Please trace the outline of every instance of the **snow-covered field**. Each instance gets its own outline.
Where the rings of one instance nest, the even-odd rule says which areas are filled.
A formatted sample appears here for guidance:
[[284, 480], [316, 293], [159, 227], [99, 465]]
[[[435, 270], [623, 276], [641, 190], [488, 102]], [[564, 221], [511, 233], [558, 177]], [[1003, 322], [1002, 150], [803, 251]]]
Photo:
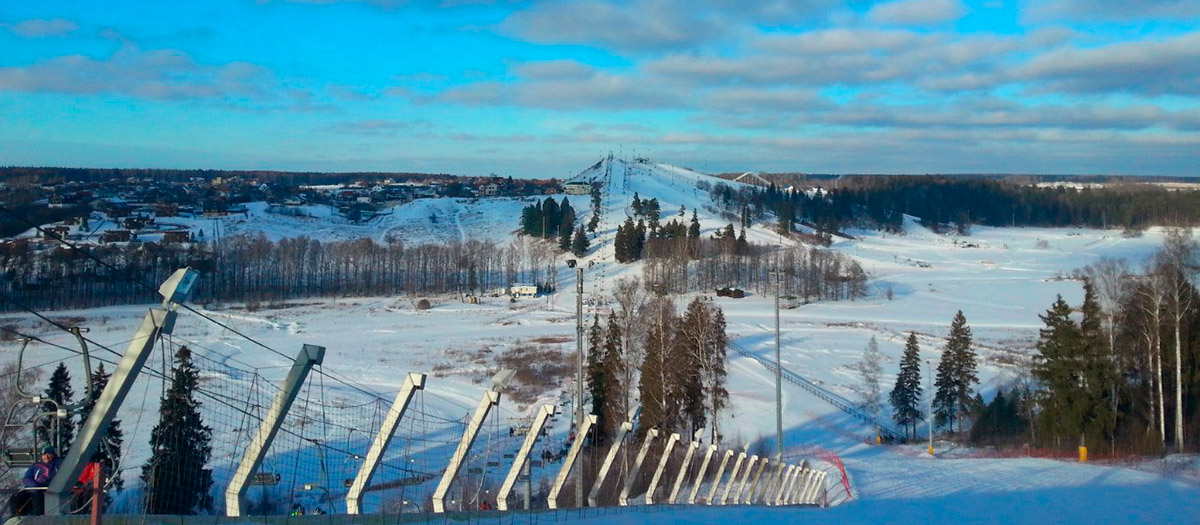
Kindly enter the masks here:
[[[864, 300], [810, 304], [781, 312], [783, 366], [851, 399], [857, 395], [854, 365], [872, 335], [886, 357], [884, 387], [890, 389], [907, 332], [917, 331], [924, 357], [936, 361], [952, 315], [961, 308], [972, 328], [980, 358], [980, 387], [986, 397], [1016, 378], [1016, 363], [1031, 353], [1042, 313], [1059, 293], [1074, 304], [1083, 298], [1080, 282], [1063, 278], [1102, 257], [1123, 257], [1138, 265], [1161, 244], [1161, 233], [1153, 229], [1137, 239], [1122, 237], [1119, 231], [974, 227], [970, 236], [938, 235], [910, 221], [903, 236], [863, 230], [831, 247], [858, 260], [872, 277], [872, 296]], [[920, 447], [867, 445], [871, 431], [803, 392], [784, 385], [784, 438], [790, 455], [811, 457], [819, 450], [835, 451], [846, 463], [855, 498], [833, 509], [751, 510], [698, 509], [629, 515], [637, 522], [717, 522], [732, 519], [847, 522], [1196, 522], [1194, 503], [1200, 495], [1200, 484], [1131, 468], [1037, 459], [979, 459], [946, 452], [940, 443], [938, 457], [928, 457]], [[421, 405], [426, 413], [457, 421], [475, 406], [499, 357], [520, 347], [573, 352], [575, 327], [573, 274], [561, 269], [559, 294], [509, 303], [507, 298], [483, 298], [482, 304], [465, 304], [455, 297], [433, 297], [434, 308], [421, 311], [406, 297], [299, 300], [284, 308], [247, 311], [233, 304], [203, 312], [283, 354], [294, 355], [305, 342], [328, 347], [322, 370], [391, 399], [408, 371], [430, 373]], [[322, 239], [385, 238], [391, 231], [403, 234], [405, 242], [440, 241], [472, 237], [508, 241], [524, 201], [434, 199], [413, 202], [370, 225], [334, 224], [267, 213], [264, 206], [252, 205], [249, 217], [221, 219], [222, 235], [260, 231], [273, 238], [307, 235]], [[705, 209], [709, 196], [695, 185], [707, 176], [663, 165], [632, 164], [628, 181], [620, 161], [611, 172], [599, 245], [584, 260], [588, 294], [610, 290], [615, 279], [639, 275], [639, 265], [617, 265], [612, 258], [612, 235], [634, 193], [660, 200], [665, 223], [681, 205], [699, 209], [704, 236], [727, 224]], [[731, 405], [723, 420], [727, 439], [748, 443], [774, 439], [774, 375], [754, 361], [731, 354], [728, 367]], [[173, 342], [190, 344], [209, 361], [256, 372], [277, 383], [286, 372], [287, 360], [197, 316], [182, 311]], [[753, 294], [743, 299], [718, 298], [734, 343], [765, 356], [774, 352], [774, 301]], [[144, 313], [144, 305], [53, 313], [54, 317], [83, 317], [93, 339], [120, 349]], [[131, 451], [126, 464], [137, 465], [144, 459], [159, 380], [143, 376], [139, 399], [122, 410]], [[503, 428], [541, 403], [557, 403], [569, 380], [543, 391], [535, 403], [502, 400], [494, 428]], [[20, 314], [5, 314], [0, 320], [68, 346], [72, 339]], [[494, 455], [515, 450], [516, 442], [498, 430], [484, 446]], [[334, 381], [322, 385], [326, 402], [355, 397], [353, 390]], [[60, 350], [30, 347], [38, 363], [66, 357]], [[747, 232], [751, 242], [776, 242], [767, 225]], [[560, 444], [568, 432], [567, 418], [559, 418], [549, 439]], [[580, 216], [588, 214], [588, 196], [571, 197]], [[346, 440], [347, 446], [365, 446], [365, 430]], [[12, 360], [14, 343], [0, 343], [0, 355]], [[296, 456], [309, 456], [301, 440], [291, 441]], [[408, 461], [428, 461], [431, 453], [408, 455]], [[610, 515], [577, 518], [581, 521], [612, 521]], [[195, 229], [214, 227], [212, 219], [188, 225]], [[449, 435], [458, 423], [443, 422], [441, 428]], [[354, 470], [352, 461], [330, 479]], [[388, 503], [368, 500], [368, 509]], [[583, 173], [584, 178], [603, 176], [596, 171]]]

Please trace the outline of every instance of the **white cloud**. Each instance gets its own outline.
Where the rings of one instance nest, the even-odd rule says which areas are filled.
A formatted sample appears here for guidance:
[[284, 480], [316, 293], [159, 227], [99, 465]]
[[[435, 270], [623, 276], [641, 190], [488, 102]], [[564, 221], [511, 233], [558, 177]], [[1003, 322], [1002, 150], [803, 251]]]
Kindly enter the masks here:
[[75, 22], [65, 19], [58, 18], [54, 19], [33, 19], [27, 20], [14, 24], [8, 26], [10, 31], [19, 36], [29, 38], [59, 37], [67, 35], [77, 30], [79, 26]]
[[1034, 57], [1014, 70], [1014, 79], [1030, 82], [1049, 90], [1072, 93], [1106, 93], [1119, 92], [1155, 95], [1167, 94], [1200, 95], [1200, 32], [1194, 32], [1164, 40], [1125, 42], [1098, 47], [1083, 48], [1071, 46], [1059, 48]]
[[1028, 3], [1026, 15], [1033, 20], [1103, 20], [1126, 21], [1155, 19], [1178, 20], [1194, 19], [1200, 16], [1200, 2], [1193, 0], [1033, 0]]
[[166, 49], [144, 51], [127, 44], [105, 59], [97, 59], [82, 55], [70, 55], [57, 57], [30, 65], [0, 68], [0, 90], [84, 94], [111, 93], [163, 100], [181, 100], [198, 98], [243, 97], [264, 100], [275, 81], [263, 67], [243, 62], [233, 62], [221, 65], [200, 65], [182, 52]]
[[962, 17], [965, 11], [964, 6], [957, 0], [899, 0], [874, 6], [868, 13], [868, 18], [872, 21], [880, 24], [893, 25], [931, 25], [954, 21]]

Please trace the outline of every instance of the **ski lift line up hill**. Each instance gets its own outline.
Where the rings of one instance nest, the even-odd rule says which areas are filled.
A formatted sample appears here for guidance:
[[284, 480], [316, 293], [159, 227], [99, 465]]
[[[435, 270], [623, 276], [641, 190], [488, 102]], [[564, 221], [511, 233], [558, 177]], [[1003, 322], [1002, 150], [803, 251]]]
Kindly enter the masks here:
[[[903, 440], [903, 435], [889, 425], [857, 408], [854, 403], [831, 391], [826, 389], [786, 368], [782, 368], [781, 374], [784, 380], [797, 386], [821, 400], [835, 407], [843, 412], [876, 428], [882, 437], [898, 442]], [[775, 371], [779, 367], [772, 361], [730, 342], [729, 346], [742, 356], [751, 358], [770, 371]]]

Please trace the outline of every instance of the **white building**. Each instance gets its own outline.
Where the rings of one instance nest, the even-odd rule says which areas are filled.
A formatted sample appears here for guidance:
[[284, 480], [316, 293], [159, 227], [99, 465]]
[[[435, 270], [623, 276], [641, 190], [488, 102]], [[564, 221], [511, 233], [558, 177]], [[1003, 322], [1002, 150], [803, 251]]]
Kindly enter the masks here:
[[538, 288], [536, 285], [524, 283], [518, 283], [512, 285], [510, 288], [510, 295], [517, 297], [535, 297], [538, 293]]
[[588, 195], [591, 191], [591, 184], [586, 182], [569, 182], [564, 185], [564, 192], [569, 195]]

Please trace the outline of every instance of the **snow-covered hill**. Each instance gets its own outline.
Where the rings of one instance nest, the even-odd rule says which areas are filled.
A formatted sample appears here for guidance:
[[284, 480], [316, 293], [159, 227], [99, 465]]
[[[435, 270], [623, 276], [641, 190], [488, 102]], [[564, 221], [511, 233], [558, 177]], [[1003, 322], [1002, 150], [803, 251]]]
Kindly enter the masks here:
[[[965, 313], [979, 348], [981, 388], [987, 395], [1016, 377], [1015, 363], [1028, 357], [1040, 323], [1037, 316], [1060, 294], [1075, 304], [1083, 297], [1079, 282], [1065, 278], [1071, 271], [1104, 257], [1125, 257], [1138, 265], [1161, 244], [1161, 232], [1152, 229], [1140, 238], [1128, 238], [1113, 230], [975, 227], [969, 237], [935, 234], [909, 219], [903, 236], [864, 230], [830, 247], [857, 260], [872, 276], [872, 294], [865, 300], [809, 304], [780, 314], [784, 366], [852, 400], [858, 395], [854, 364], [873, 335], [886, 356], [884, 385], [892, 384], [906, 333], [917, 331], [924, 358], [936, 361], [951, 317], [959, 308]], [[305, 300], [249, 312], [238, 304], [214, 308], [206, 313], [288, 356], [308, 342], [329, 348], [323, 370], [373, 391], [389, 401], [407, 372], [430, 372], [421, 406], [430, 419], [410, 427], [404, 455], [393, 459], [436, 469], [449, 437], [477, 402], [498, 359], [532, 348], [568, 356], [574, 351], [575, 315], [574, 274], [559, 265], [559, 294], [509, 303], [507, 298], [483, 297], [480, 304], [465, 304], [456, 297], [433, 298], [433, 308], [419, 311], [408, 297], [375, 297]], [[1000, 506], [1012, 512], [979, 517], [1034, 521], [1189, 521], [1189, 505], [1200, 493], [1195, 485], [1116, 467], [1081, 465], [1048, 460], [922, 458], [917, 448], [865, 446], [871, 431], [801, 391], [784, 386], [785, 443], [789, 454], [811, 457], [818, 448], [835, 451], [844, 457], [858, 500], [828, 515], [806, 510], [803, 518], [848, 521], [893, 521], [891, 511], [906, 508], [915, 521], [971, 520], [966, 510], [945, 514], [919, 509]], [[534, 199], [427, 199], [404, 204], [376, 222], [360, 225], [271, 214], [264, 205], [250, 205], [248, 216], [185, 223], [194, 230], [220, 228], [222, 235], [260, 232], [273, 239], [303, 235], [324, 239], [403, 237], [406, 243], [482, 239], [509, 243], [521, 209]], [[573, 180], [605, 182], [602, 223], [585, 264], [586, 293], [609, 291], [617, 278], [640, 275], [640, 266], [614, 263], [612, 239], [634, 196], [659, 199], [665, 222], [681, 207], [697, 210], [705, 236], [724, 226], [702, 185], [730, 182], [673, 166], [613, 160], [583, 171]], [[722, 420], [730, 442], [763, 443], [774, 436], [774, 375], [750, 359], [731, 357], [728, 364], [731, 405]], [[173, 342], [192, 345], [203, 358], [279, 382], [288, 361], [196, 316], [182, 312]], [[775, 317], [772, 298], [752, 295], [743, 299], [714, 298], [725, 312], [732, 340], [751, 351], [773, 357]], [[148, 453], [145, 445], [155, 412], [159, 380], [144, 376], [137, 387], [142, 396], [122, 410], [130, 450], [126, 480], [133, 479]], [[505, 399], [480, 450], [506, 465], [500, 456], [516, 446], [505, 430], [539, 403], [559, 403], [572, 382], [551, 385], [535, 399]], [[144, 310], [143, 305], [54, 313], [81, 319], [95, 339], [118, 349], [131, 335]], [[308, 427], [300, 432], [307, 438], [331, 440], [343, 448], [364, 447], [369, 421], [349, 421], [357, 411], [346, 408], [343, 424], [360, 428], [358, 433]], [[279, 442], [275, 466], [293, 461], [310, 473], [317, 471], [311, 442], [293, 438]], [[5, 314], [0, 321], [70, 347], [74, 340], [25, 315]], [[315, 403], [360, 402], [362, 395], [331, 380], [307, 395]], [[38, 364], [64, 358], [78, 371], [78, 358], [57, 349], [34, 345]], [[763, 224], [746, 232], [752, 242], [785, 244]], [[327, 477], [336, 480], [355, 468], [354, 460], [337, 456]], [[569, 431], [567, 418], [558, 418], [548, 441], [560, 448]], [[225, 466], [239, 451], [232, 437], [213, 454]], [[687, 514], [637, 517], [706, 521], [728, 514]], [[589, 195], [568, 197], [585, 222], [590, 210]], [[379, 509], [397, 496], [387, 491], [373, 493], [367, 508]], [[420, 451], [415, 435], [425, 430], [441, 441]], [[15, 342], [0, 342], [1, 355], [12, 356]], [[490, 475], [497, 470], [478, 457], [475, 464]]]

